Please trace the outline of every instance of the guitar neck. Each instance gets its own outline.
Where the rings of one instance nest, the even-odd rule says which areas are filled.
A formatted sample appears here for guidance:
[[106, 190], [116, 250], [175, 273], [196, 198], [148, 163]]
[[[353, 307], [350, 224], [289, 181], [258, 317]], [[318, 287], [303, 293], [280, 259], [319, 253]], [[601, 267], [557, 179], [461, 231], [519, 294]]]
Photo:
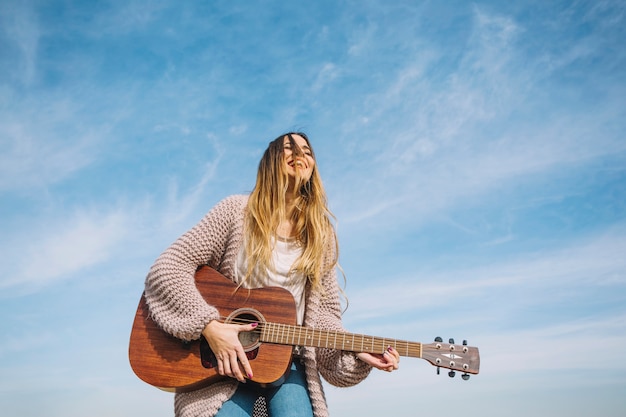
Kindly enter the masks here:
[[396, 349], [401, 356], [422, 358], [422, 344], [418, 342], [411, 342], [336, 331], [315, 329], [311, 328], [275, 323], [264, 323], [259, 326], [260, 341], [270, 343], [334, 349], [355, 352], [382, 353], [390, 346]]

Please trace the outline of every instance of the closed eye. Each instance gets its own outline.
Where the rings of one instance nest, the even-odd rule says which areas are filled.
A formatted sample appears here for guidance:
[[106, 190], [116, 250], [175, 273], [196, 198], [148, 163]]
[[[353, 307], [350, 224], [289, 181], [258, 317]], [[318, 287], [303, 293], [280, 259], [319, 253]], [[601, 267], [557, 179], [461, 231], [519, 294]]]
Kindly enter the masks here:
[[[304, 147], [300, 147], [300, 148], [304, 154], [310, 157], [314, 156], [313, 155], [311, 149], [307, 146], [302, 146]], [[292, 150], [292, 148], [291, 144], [286, 143], [283, 147], [284, 150]]]

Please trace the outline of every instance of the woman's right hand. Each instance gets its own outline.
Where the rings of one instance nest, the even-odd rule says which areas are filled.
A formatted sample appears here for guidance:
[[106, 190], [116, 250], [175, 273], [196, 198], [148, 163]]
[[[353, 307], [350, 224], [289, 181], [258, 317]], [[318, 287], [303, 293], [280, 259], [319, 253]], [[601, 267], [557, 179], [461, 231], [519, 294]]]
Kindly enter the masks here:
[[223, 376], [227, 376], [235, 378], [241, 382], [245, 382], [244, 372], [248, 379], [252, 379], [253, 375], [251, 367], [238, 336], [239, 332], [251, 331], [256, 328], [257, 323], [243, 325], [237, 324], [228, 324], [220, 322], [216, 320], [212, 320], [205, 327], [202, 332], [217, 360], [218, 366], [218, 373]]

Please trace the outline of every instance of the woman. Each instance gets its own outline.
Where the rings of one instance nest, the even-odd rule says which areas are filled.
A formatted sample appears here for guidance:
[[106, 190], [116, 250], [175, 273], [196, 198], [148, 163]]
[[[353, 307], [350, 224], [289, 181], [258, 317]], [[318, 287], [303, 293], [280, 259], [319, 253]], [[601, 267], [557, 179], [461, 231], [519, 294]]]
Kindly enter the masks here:
[[204, 336], [216, 357], [219, 374], [229, 377], [202, 389], [187, 393], [175, 394], [175, 412], [178, 417], [199, 416], [237, 417], [252, 415], [255, 402], [260, 395], [265, 397], [270, 416], [328, 416], [320, 375], [331, 384], [344, 387], [357, 384], [368, 375], [372, 367], [388, 371], [398, 369], [399, 353], [390, 347], [382, 354], [354, 353], [331, 349], [303, 348], [294, 359], [288, 378], [279, 388], [251, 388], [245, 380], [253, 378], [252, 370], [238, 337], [238, 332], [254, 330], [256, 324], [227, 324], [222, 322], [216, 309], [206, 303], [194, 285], [194, 273], [200, 265], [208, 264], [244, 288], [255, 288], [268, 285], [282, 286], [291, 292], [296, 302], [298, 323], [313, 328], [342, 331], [341, 310], [336, 274], [338, 245], [312, 148], [306, 134], [293, 132], [281, 136], [270, 143], [260, 162], [255, 187], [250, 196], [231, 196], [221, 201], [194, 227], [175, 242], [158, 258], [147, 276], [145, 294], [152, 317], [166, 332], [185, 340], [194, 340]]

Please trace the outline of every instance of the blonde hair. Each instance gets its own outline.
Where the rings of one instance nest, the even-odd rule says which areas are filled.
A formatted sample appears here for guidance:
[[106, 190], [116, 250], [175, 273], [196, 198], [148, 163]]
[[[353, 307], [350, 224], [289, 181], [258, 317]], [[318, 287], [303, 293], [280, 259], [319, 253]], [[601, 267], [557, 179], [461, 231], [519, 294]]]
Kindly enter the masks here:
[[[314, 288], [319, 288], [322, 275], [337, 266], [338, 254], [338, 244], [334, 228], [331, 222], [334, 217], [327, 206], [327, 197], [315, 163], [310, 179], [297, 177], [293, 195], [295, 206], [291, 213], [286, 213], [286, 197], [288, 190], [288, 176], [285, 169], [284, 154], [284, 140], [288, 137], [293, 153], [297, 154], [302, 152], [293, 139], [293, 135], [302, 136], [311, 150], [311, 156], [315, 159], [308, 137], [304, 133], [291, 132], [280, 136], [270, 143], [259, 163], [256, 184], [248, 200], [245, 221], [245, 248], [247, 260], [247, 270], [245, 279], [249, 278], [257, 267], [273, 270], [272, 255], [278, 227], [282, 219], [289, 215], [294, 226], [296, 242], [302, 247], [302, 253], [293, 266], [291, 272], [300, 272], [308, 279]], [[331, 257], [325, 261], [325, 256]]]

